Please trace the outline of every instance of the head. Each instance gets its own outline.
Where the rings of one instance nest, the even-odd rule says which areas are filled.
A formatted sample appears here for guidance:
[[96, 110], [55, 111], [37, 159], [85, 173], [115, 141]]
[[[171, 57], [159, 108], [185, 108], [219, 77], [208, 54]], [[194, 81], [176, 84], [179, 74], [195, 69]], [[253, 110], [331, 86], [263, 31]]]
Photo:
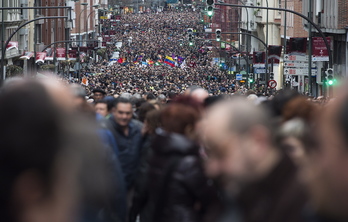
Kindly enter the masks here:
[[182, 96], [175, 98], [177, 99], [162, 109], [161, 118], [162, 128], [168, 132], [172, 132], [181, 134], [186, 136], [194, 140], [198, 139], [197, 138], [196, 125], [201, 118], [201, 113], [199, 104], [194, 100], [190, 97], [186, 96]]
[[330, 103], [318, 119], [319, 125], [316, 137], [320, 148], [315, 152], [311, 153], [310, 158], [311, 161], [309, 167], [309, 192], [311, 193], [312, 201], [316, 209], [318, 209], [319, 213], [328, 215], [339, 221], [348, 221], [348, 213], [347, 209], [348, 203], [348, 191], [346, 188], [348, 185], [348, 176], [347, 172], [348, 168], [348, 120], [347, 116], [348, 110], [348, 96], [347, 92], [341, 92], [340, 97], [336, 100]]
[[104, 117], [105, 117], [109, 114], [108, 109], [108, 102], [105, 100], [99, 100], [94, 103], [95, 112], [99, 114]]
[[273, 143], [272, 132], [273, 128], [270, 117], [267, 111], [260, 107], [250, 103], [248, 101], [237, 98], [237, 99], [220, 102], [214, 105], [209, 109], [202, 123], [201, 132], [202, 140], [206, 148], [208, 157], [206, 168], [209, 176], [213, 178], [217, 178], [221, 179], [224, 186], [228, 189], [240, 188], [243, 184], [247, 184], [256, 181], [266, 175], [279, 158], [278, 151], [274, 148]]
[[106, 92], [104, 90], [100, 89], [95, 89], [91, 92], [93, 92], [93, 97], [94, 101], [101, 100], [106, 96]]
[[154, 105], [148, 102], [143, 102], [145, 103], [142, 103], [138, 110], [138, 120], [142, 122], [146, 121], [145, 120], [146, 115], [149, 111], [154, 110], [156, 109]]
[[132, 120], [133, 114], [133, 108], [132, 103], [128, 99], [121, 97], [115, 101], [115, 104], [112, 113], [114, 117], [116, 122], [122, 127], [127, 127], [131, 120]]
[[201, 104], [204, 104], [205, 99], [209, 97], [209, 93], [204, 89], [199, 87], [191, 87], [186, 90], [185, 94], [190, 96], [194, 99]]
[[[87, 171], [95, 176], [102, 175], [103, 171], [94, 174], [101, 164], [94, 165], [94, 158], [98, 159], [98, 152], [94, 152], [99, 145], [94, 129], [89, 124], [81, 125], [89, 121], [83, 121], [75, 116], [55, 98], [52, 91], [47, 90], [47, 85], [32, 80], [31, 79], [2, 91], [0, 95], [0, 132], [3, 137], [0, 142], [0, 174], [1, 178], [0, 205], [2, 220], [14, 222], [29, 221], [77, 221], [79, 204], [85, 194], [90, 194], [104, 188], [100, 187], [94, 190], [85, 190], [89, 183], [94, 181], [83, 180], [88, 178], [87, 174], [83, 174], [83, 169], [88, 169]], [[93, 165], [93, 167], [82, 166], [84, 162]], [[16, 118], [7, 118], [11, 114]], [[85, 159], [86, 155], [93, 159]], [[102, 181], [99, 177], [96, 181]]]

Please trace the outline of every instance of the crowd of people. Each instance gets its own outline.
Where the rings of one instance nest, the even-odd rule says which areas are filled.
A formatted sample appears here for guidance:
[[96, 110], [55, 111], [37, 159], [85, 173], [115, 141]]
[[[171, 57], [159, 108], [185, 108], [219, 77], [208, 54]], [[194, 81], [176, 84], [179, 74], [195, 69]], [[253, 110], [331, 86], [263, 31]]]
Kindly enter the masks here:
[[337, 98], [327, 103], [315, 103], [305, 96], [293, 91], [281, 91], [272, 98], [259, 97], [251, 91], [244, 95], [222, 95], [210, 96], [206, 90], [197, 86], [188, 87], [183, 94], [172, 93], [169, 98], [147, 94], [143, 97], [135, 98], [128, 94], [122, 94], [119, 98], [110, 97], [101, 89], [93, 89], [94, 102], [87, 102], [85, 89], [77, 84], [69, 85], [59, 79], [45, 79], [33, 80], [17, 78], [7, 80], [0, 90], [0, 142], [1, 214], [4, 221], [18, 222], [25, 221], [76, 221], [111, 222], [212, 221], [255, 222], [302, 221], [306, 222], [347, 221], [347, 147], [346, 135], [348, 131], [346, 114], [348, 105], [348, 92], [342, 90]]
[[[235, 89], [235, 82], [225, 72], [220, 70], [218, 65], [212, 63], [213, 51], [211, 47], [211, 42], [204, 41], [203, 26], [199, 20], [199, 11], [170, 11], [159, 13], [133, 14], [122, 15], [120, 22], [111, 24], [106, 21], [103, 24], [104, 34], [114, 34], [109, 37], [106, 49], [107, 59], [101, 62], [91, 64], [86, 68], [84, 77], [88, 80], [88, 87], [85, 83], [88, 93], [94, 88], [100, 88], [109, 94], [114, 95], [119, 95], [126, 92], [134, 94], [139, 93], [141, 94], [150, 92], [154, 94], [166, 94], [171, 91], [178, 93], [182, 92], [191, 85], [199, 85], [206, 89], [212, 94], [217, 94], [232, 93]], [[188, 37], [188, 29], [194, 30], [195, 42], [194, 46], [189, 46]], [[108, 62], [113, 57], [114, 51], [119, 53], [115, 62]], [[174, 66], [168, 65], [165, 61], [167, 57], [172, 58]], [[111, 29], [115, 31], [109, 33]]]
[[[208, 61], [206, 65], [185, 69], [180, 67], [158, 66], [141, 67], [131, 62], [142, 53], [144, 58], [154, 60], [160, 55], [165, 56], [169, 53], [176, 53], [188, 58], [186, 46], [179, 48], [161, 39], [161, 35], [172, 38], [181, 38], [174, 35], [182, 25], [195, 28], [192, 13], [168, 12], [168, 14], [126, 15], [125, 19], [133, 28], [117, 34], [127, 39], [130, 32], [139, 33], [138, 22], [148, 37], [156, 36], [158, 42], [149, 48], [140, 35], [133, 34], [133, 39], [140, 38], [138, 45], [122, 46], [127, 52], [136, 49], [132, 56], [121, 54], [129, 64], [117, 63], [112, 66], [97, 64], [90, 68], [97, 72], [104, 70], [104, 74], [88, 76], [89, 85], [71, 84], [56, 78], [34, 79], [17, 78], [7, 79], [0, 89], [0, 213], [2, 221], [11, 222], [169, 222], [323, 222], [348, 221], [348, 176], [348, 140], [348, 91], [343, 88], [337, 91], [335, 99], [319, 99], [315, 101], [295, 91], [281, 90], [271, 97], [266, 97], [253, 90], [231, 94], [229, 80], [216, 78], [209, 81], [202, 76], [216, 76], [218, 72]], [[169, 22], [180, 13], [181, 24]], [[150, 48], [164, 50], [152, 55]], [[160, 34], [148, 30], [151, 28], [165, 31]], [[196, 63], [205, 55], [197, 54]], [[219, 87], [227, 88], [225, 94]]]

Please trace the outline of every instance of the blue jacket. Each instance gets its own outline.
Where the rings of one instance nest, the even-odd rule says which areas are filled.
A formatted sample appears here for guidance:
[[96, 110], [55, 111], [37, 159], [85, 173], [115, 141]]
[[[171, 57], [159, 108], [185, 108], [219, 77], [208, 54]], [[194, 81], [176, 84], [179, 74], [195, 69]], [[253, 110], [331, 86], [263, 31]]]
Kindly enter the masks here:
[[137, 172], [140, 160], [142, 136], [141, 132], [142, 124], [135, 120], [131, 120], [129, 124], [129, 134], [125, 135], [119, 125], [115, 121], [114, 117], [109, 118], [110, 124], [112, 128], [110, 130], [113, 134], [119, 149], [119, 155], [118, 155], [123, 173], [124, 173], [124, 177], [127, 189], [131, 188], [134, 182], [135, 176]]

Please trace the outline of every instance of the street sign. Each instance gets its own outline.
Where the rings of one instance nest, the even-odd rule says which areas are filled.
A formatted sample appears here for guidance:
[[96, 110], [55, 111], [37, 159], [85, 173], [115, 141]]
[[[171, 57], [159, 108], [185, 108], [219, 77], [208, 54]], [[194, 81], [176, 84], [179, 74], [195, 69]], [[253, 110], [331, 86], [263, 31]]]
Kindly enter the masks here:
[[[329, 57], [329, 54], [323, 38], [321, 37], [312, 37], [312, 44], [313, 48], [312, 55], [316, 57]], [[330, 47], [331, 39], [331, 38], [327, 37], [326, 39]], [[323, 61], [322, 59], [321, 61]]]
[[253, 67], [256, 68], [265, 68], [265, 64], [253, 64]]
[[243, 80], [242, 74], [236, 74], [236, 80], [239, 81]]
[[[287, 75], [308, 75], [308, 69], [304, 69], [288, 68], [284, 68], [284, 74]], [[317, 75], [317, 71], [316, 69], [312, 69], [312, 75]]]
[[312, 59], [312, 61], [329, 61], [329, 56], [313, 56]]
[[[292, 61], [290, 62], [284, 62], [284, 67], [293, 68], [308, 68], [308, 64], [310, 63], [306, 62], [302, 62]], [[316, 66], [316, 64], [314, 63], [312, 63], [312, 68], [315, 68]]]
[[266, 73], [266, 69], [264, 68], [257, 68], [259, 69], [254, 69], [255, 73], [257, 74]]
[[273, 89], [276, 88], [277, 84], [278, 83], [274, 80], [270, 80], [269, 82], [268, 80], [268, 86]]
[[284, 62], [291, 61], [308, 61], [308, 56], [306, 55], [307, 56], [299, 55], [293, 55], [285, 54], [284, 57]]

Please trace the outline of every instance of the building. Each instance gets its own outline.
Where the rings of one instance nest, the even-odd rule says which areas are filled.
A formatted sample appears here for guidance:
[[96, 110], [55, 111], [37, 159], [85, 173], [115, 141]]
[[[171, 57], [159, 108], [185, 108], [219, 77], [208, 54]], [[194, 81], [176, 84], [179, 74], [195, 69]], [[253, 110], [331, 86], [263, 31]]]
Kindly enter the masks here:
[[82, 0], [74, 3], [73, 2], [74, 12], [72, 16], [73, 22], [73, 28], [71, 29], [71, 33], [70, 40], [75, 41], [71, 44], [74, 46], [86, 46], [89, 40], [95, 39], [95, 35], [98, 29], [97, 27], [98, 23], [98, 8], [105, 9], [102, 7], [107, 7], [106, 10], [108, 10], [108, 6], [105, 0], [101, 1], [89, 0]]
[[[27, 16], [25, 16], [23, 10], [17, 9], [11, 9], [9, 10], [0, 10], [1, 25], [0, 36], [1, 40], [4, 44], [20, 25], [23, 21], [27, 19]], [[28, 47], [28, 43], [27, 39], [28, 35], [25, 29], [18, 31], [10, 40], [12, 41], [6, 47], [5, 44], [3, 49], [1, 43], [1, 52], [5, 51], [5, 55], [2, 59], [2, 52], [0, 56], [3, 65], [13, 65], [13, 59], [20, 56]], [[2, 0], [0, 3], [0, 7], [18, 7], [18, 8], [22, 5], [26, 5], [24, 0]]]
[[[312, 8], [313, 16], [313, 20], [321, 29], [324, 34], [331, 39], [331, 47], [333, 58], [333, 66], [335, 77], [339, 78], [347, 76], [348, 66], [347, 68], [348, 60], [347, 40], [348, 18], [348, 2], [345, 0], [332, 0], [328, 1], [320, 0], [313, 0]], [[318, 61], [317, 64], [318, 73], [316, 77], [316, 83], [320, 86], [322, 85], [323, 75], [328, 66], [328, 61]], [[307, 1], [303, 1], [303, 9], [302, 14], [307, 15], [309, 10], [309, 5]], [[312, 29], [313, 33], [313, 36], [319, 36], [315, 29]], [[303, 27], [308, 28], [307, 22], [303, 22]], [[319, 86], [318, 91], [319, 95], [323, 92]]]
[[[304, 29], [303, 23], [303, 19], [300, 17], [291, 13], [286, 13], [286, 25], [285, 22], [285, 12], [281, 12], [281, 30], [280, 30], [282, 41], [283, 43], [284, 35], [284, 25], [286, 28], [286, 33], [285, 31], [286, 39], [290, 39], [290, 37], [308, 37], [308, 31]], [[302, 13], [302, 7], [303, 1], [301, 0], [281, 0], [281, 8], [286, 8], [297, 12]]]

